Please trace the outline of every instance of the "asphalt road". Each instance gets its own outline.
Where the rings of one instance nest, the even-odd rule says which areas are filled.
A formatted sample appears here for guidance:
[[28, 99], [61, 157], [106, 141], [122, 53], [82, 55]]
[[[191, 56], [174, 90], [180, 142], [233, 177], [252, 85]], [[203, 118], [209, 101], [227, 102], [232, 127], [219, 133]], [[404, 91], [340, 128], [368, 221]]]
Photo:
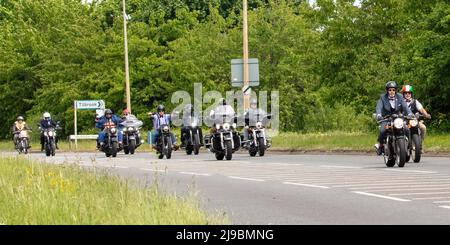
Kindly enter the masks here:
[[[229, 216], [233, 224], [399, 224], [450, 224], [450, 157], [423, 157], [421, 163], [409, 163], [403, 168], [386, 168], [381, 157], [365, 155], [289, 155], [268, 153], [263, 157], [250, 157], [246, 154], [235, 154], [232, 161], [216, 161], [213, 154], [204, 152], [197, 156], [188, 156], [182, 152], [176, 152], [170, 160], [160, 160], [152, 153], [138, 153], [134, 155], [125, 155], [121, 153], [115, 158], [106, 158], [103, 153], [57, 153], [56, 157], [47, 157], [42, 153], [32, 153], [29, 157], [55, 164], [77, 164], [87, 169], [101, 168], [115, 174], [140, 180], [143, 183], [151, 184], [158, 178], [160, 188], [180, 196], [197, 195], [203, 208], [212, 213], [225, 214]], [[2, 155], [11, 155], [16, 153], [2, 153]]]

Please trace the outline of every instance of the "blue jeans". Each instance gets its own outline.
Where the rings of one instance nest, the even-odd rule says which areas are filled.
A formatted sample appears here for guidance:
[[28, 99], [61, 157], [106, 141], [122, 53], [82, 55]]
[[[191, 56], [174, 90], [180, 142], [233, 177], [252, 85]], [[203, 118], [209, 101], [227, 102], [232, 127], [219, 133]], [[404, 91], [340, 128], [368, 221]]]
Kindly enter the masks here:
[[[154, 145], [156, 144], [156, 140], [159, 135], [159, 130], [155, 130], [157, 131], [152, 131], [152, 136], [151, 134], [152, 138], [151, 136], [152, 144]], [[171, 131], [170, 133], [172, 141], [172, 144], [176, 144], [176, 140], [174, 135]]]
[[[103, 130], [99, 132], [99, 134], [98, 141], [100, 142], [104, 142], [105, 134], [105, 133]], [[121, 130], [118, 130], [118, 141], [121, 142], [122, 142], [123, 138], [123, 135]]]

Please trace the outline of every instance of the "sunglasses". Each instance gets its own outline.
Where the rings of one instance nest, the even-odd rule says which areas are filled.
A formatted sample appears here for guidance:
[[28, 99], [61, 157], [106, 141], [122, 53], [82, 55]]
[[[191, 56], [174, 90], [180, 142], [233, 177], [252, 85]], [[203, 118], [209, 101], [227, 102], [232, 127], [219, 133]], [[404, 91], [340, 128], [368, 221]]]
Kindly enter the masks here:
[[396, 89], [388, 89], [388, 91], [396, 91]]

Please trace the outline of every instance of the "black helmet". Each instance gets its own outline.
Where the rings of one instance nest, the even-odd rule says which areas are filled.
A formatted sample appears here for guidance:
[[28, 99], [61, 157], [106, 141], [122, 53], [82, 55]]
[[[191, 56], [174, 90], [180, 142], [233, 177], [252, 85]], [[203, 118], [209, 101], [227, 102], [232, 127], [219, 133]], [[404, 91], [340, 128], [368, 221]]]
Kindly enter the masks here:
[[225, 98], [221, 98], [220, 100], [219, 98], [219, 104], [223, 105], [227, 105], [226, 99]]
[[162, 105], [158, 105], [157, 110], [157, 112], [160, 112], [165, 110], [165, 109], [164, 105], [160, 104]]
[[388, 90], [390, 88], [395, 88], [397, 90], [398, 88], [397, 83], [394, 81], [388, 81], [385, 86], [385, 89]]

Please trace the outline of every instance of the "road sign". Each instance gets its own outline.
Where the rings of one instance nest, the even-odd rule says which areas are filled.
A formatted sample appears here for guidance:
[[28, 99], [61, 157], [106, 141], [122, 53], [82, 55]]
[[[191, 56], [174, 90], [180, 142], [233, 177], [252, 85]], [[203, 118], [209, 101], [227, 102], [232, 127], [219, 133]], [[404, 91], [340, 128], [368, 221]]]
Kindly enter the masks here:
[[[233, 87], [242, 87], [243, 85], [243, 59], [232, 59], [231, 62], [231, 83]], [[259, 68], [258, 59], [254, 58], [250, 58], [249, 60], [248, 58], [249, 80], [249, 85], [252, 86], [258, 86], [259, 84]]]
[[76, 109], [87, 110], [104, 109], [105, 104], [103, 100], [79, 100], [75, 102], [76, 108]]

